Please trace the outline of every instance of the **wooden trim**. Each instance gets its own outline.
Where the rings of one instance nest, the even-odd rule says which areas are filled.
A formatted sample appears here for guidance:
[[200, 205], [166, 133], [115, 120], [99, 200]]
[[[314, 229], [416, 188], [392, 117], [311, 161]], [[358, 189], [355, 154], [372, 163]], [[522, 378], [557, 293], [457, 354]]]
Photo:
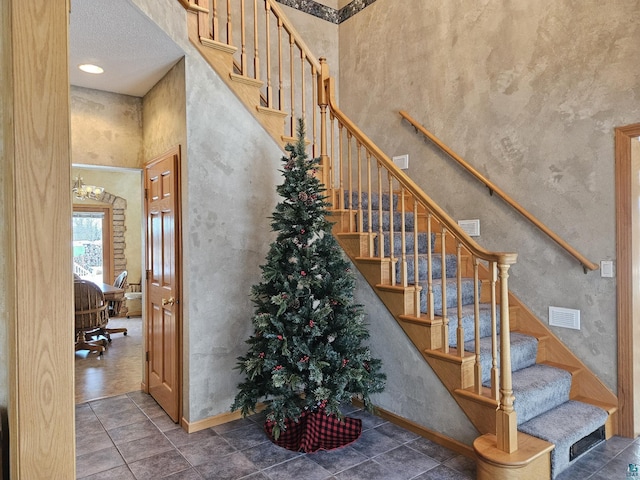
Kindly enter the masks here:
[[596, 270], [600, 267], [595, 263], [589, 260], [570, 245], [506, 193], [484, 176], [472, 166], [459, 156], [439, 139], [421, 125], [405, 111], [401, 110], [399, 114], [413, 126], [418, 131], [428, 138], [431, 142], [475, 177], [488, 188], [491, 194], [495, 193], [510, 206], [523, 216], [565, 250], [579, 262], [585, 270]]
[[114, 267], [113, 240], [113, 209], [111, 205], [88, 205], [73, 204], [73, 212], [100, 212], [104, 214], [102, 223], [103, 239], [103, 282], [111, 285], [114, 281], [114, 275], [113, 277]]
[[615, 129], [615, 185], [616, 207], [616, 248], [617, 252], [616, 267], [617, 291], [618, 380], [619, 418], [618, 431], [620, 435], [631, 438], [635, 437], [634, 384], [633, 380], [634, 372], [633, 352], [634, 348], [633, 335], [633, 325], [634, 321], [632, 313], [633, 298], [632, 231], [632, 182], [631, 147], [632, 138], [640, 136], [640, 123]]
[[8, 261], [2, 273], [8, 304], [0, 322], [9, 327], [7, 363], [2, 366], [9, 371], [10, 479], [75, 478], [73, 317], [73, 294], [70, 220], [72, 205], [69, 183], [71, 176], [68, 58], [68, 1], [32, 0], [12, 0], [2, 2], [0, 20], [2, 78], [0, 89], [3, 100], [2, 117], [3, 155], [2, 170], [9, 175], [2, 178], [6, 217], [2, 247]]
[[[183, 417], [180, 422], [183, 429], [188, 433], [192, 433], [243, 418], [240, 410], [236, 410], [236, 411], [224, 413], [193, 422], [190, 422]], [[266, 408], [266, 404], [262, 403], [258, 403], [256, 406], [256, 414], [262, 411]]]

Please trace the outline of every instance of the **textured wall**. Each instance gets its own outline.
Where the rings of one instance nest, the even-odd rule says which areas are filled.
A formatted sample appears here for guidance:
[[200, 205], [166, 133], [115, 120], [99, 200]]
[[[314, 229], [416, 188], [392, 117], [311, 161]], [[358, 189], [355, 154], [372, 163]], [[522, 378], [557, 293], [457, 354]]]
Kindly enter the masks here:
[[176, 145], [182, 145], [182, 156], [186, 154], [185, 149], [187, 134], [186, 127], [185, 72], [184, 58], [182, 59], [144, 96], [142, 104], [142, 130], [144, 158], [145, 163], [163, 154]]
[[409, 175], [455, 219], [481, 219], [481, 244], [490, 249], [516, 251], [520, 255], [509, 280], [512, 290], [546, 323], [549, 305], [581, 309], [582, 330], [552, 329], [614, 392], [616, 388], [616, 330], [615, 279], [601, 279], [597, 271], [586, 275], [571, 258], [463, 172], [444, 159], [400, 121], [397, 110], [406, 109], [437, 136], [591, 260], [615, 259], [615, 239], [613, 127], [639, 121], [640, 67], [635, 57], [640, 35], [638, 19], [640, 4], [634, 0], [567, 2], [448, 1], [379, 0], [340, 26], [341, 89], [340, 102], [343, 109], [389, 155], [410, 153]]
[[76, 164], [99, 165], [103, 166], [140, 168], [142, 159], [142, 118], [141, 114], [142, 104], [141, 98], [72, 86], [71, 93], [72, 162]]

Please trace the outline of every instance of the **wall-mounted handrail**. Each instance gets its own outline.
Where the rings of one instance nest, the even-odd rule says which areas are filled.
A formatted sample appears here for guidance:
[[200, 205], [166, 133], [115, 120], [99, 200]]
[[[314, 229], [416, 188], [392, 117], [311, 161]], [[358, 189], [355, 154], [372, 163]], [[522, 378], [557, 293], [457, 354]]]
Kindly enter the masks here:
[[459, 164], [486, 186], [490, 190], [491, 194], [495, 193], [534, 225], [553, 240], [561, 247], [577, 260], [583, 267], [585, 273], [599, 269], [598, 265], [589, 260], [555, 233], [548, 227], [512, 198], [501, 189], [489, 180], [463, 159], [459, 156], [432, 133], [427, 130], [405, 111], [401, 109], [400, 115], [412, 125], [415, 129], [426, 137], [436, 146]]

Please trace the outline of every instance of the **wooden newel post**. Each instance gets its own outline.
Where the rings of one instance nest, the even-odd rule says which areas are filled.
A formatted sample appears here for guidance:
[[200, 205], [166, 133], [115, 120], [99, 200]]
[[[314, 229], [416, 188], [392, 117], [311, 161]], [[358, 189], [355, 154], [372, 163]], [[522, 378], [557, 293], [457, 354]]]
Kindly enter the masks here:
[[327, 91], [329, 80], [329, 67], [324, 57], [320, 57], [320, 71], [317, 77], [318, 86], [317, 84], [318, 103], [320, 110], [320, 160], [321, 180], [327, 190], [327, 194], [332, 204], [335, 200], [333, 193], [333, 186], [331, 183], [331, 160], [327, 151], [327, 110], [329, 95]]
[[508, 294], [508, 272], [510, 265], [515, 263], [515, 256], [511, 255], [507, 258], [501, 258], [498, 264], [500, 283], [500, 387], [500, 396], [498, 409], [496, 413], [496, 426], [497, 448], [508, 453], [513, 453], [518, 449], [517, 432], [517, 416], [514, 407], [514, 399], [512, 384], [510, 341], [509, 307]]

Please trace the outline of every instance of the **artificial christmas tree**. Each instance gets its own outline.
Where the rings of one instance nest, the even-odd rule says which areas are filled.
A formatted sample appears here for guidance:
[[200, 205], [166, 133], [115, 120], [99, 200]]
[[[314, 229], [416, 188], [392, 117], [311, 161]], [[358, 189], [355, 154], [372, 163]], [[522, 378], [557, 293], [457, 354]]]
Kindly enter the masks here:
[[362, 342], [368, 338], [362, 308], [353, 302], [354, 280], [349, 265], [331, 232], [331, 225], [325, 218], [327, 205], [323, 187], [317, 177], [318, 159], [309, 159], [306, 153], [303, 122], [299, 122], [297, 144], [285, 146], [289, 156], [284, 158], [284, 183], [276, 188], [283, 200], [276, 206], [272, 219], [272, 229], [277, 232], [277, 239], [270, 247], [266, 264], [262, 266], [262, 281], [252, 287], [252, 299], [256, 306], [253, 322], [254, 334], [246, 341], [250, 346], [247, 354], [238, 358], [238, 368], [246, 375], [231, 409], [241, 409], [243, 417], [254, 411], [259, 401], [266, 401], [266, 430], [275, 442], [287, 448], [306, 451], [335, 448], [351, 442], [360, 435], [361, 421], [343, 417], [340, 407], [355, 396], [361, 399], [367, 408], [371, 408], [370, 394], [383, 391], [385, 376], [380, 371], [380, 361], [371, 357], [370, 349]]

